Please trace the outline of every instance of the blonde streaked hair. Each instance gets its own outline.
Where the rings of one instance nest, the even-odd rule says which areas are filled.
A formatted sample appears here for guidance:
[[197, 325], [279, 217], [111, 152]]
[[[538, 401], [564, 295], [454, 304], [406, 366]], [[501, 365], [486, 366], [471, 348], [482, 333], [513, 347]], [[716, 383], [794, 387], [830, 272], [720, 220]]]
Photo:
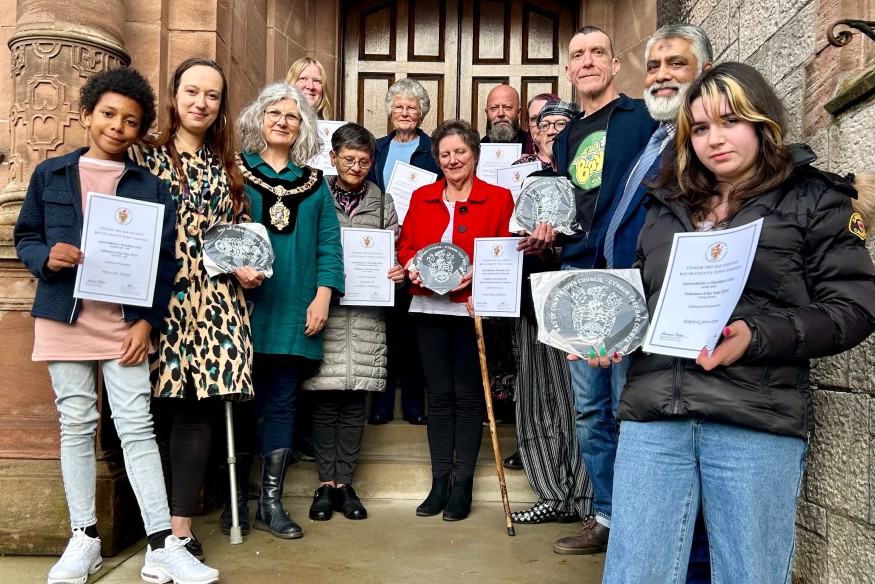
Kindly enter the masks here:
[[310, 65], [316, 66], [322, 79], [322, 86], [323, 92], [319, 102], [316, 105], [314, 109], [320, 119], [328, 120], [332, 119], [333, 114], [329, 98], [328, 97], [329, 91], [327, 81], [326, 71], [323, 65], [316, 59], [309, 57], [302, 57], [293, 63], [288, 72], [286, 79], [286, 83], [294, 86], [300, 77], [304, 69]]
[[692, 146], [691, 135], [693, 120], [691, 104], [700, 97], [705, 109], [714, 120], [722, 121], [724, 117], [719, 110], [721, 97], [725, 97], [728, 106], [734, 116], [754, 125], [758, 138], [758, 153], [753, 177], [733, 187], [730, 193], [730, 213], [734, 213], [745, 200], [759, 196], [779, 186], [789, 177], [793, 167], [793, 156], [783, 147], [788, 123], [786, 110], [772, 87], [755, 68], [736, 62], [726, 62], [706, 71], [693, 82], [686, 95], [679, 113], [675, 149], [674, 164], [664, 166], [657, 184], [677, 191], [674, 196], [684, 202], [694, 220], [700, 220], [707, 214], [710, 198], [716, 193], [717, 179], [698, 158]]

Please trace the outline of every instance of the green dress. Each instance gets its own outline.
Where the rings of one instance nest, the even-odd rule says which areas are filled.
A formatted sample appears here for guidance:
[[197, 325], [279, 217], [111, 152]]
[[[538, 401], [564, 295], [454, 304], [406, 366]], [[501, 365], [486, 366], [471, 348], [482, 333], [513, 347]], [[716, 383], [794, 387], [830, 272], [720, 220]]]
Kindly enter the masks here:
[[[321, 331], [310, 337], [305, 336], [307, 309], [315, 297], [318, 287], [325, 286], [333, 288], [333, 296], [341, 296], [344, 291], [344, 273], [339, 224], [334, 207], [334, 201], [324, 180], [320, 178], [314, 192], [300, 201], [294, 223], [279, 231], [271, 223], [265, 209], [263, 192], [248, 181], [243, 189], [250, 200], [252, 221], [265, 224], [275, 253], [272, 277], [267, 279], [257, 288], [246, 291], [248, 301], [252, 303], [251, 324], [255, 353], [294, 355], [321, 361], [323, 355], [323, 336]], [[303, 170], [291, 162], [277, 174], [257, 153], [244, 153], [242, 157], [258, 178], [269, 182], [298, 180], [305, 174]], [[286, 199], [298, 196], [290, 195]]]

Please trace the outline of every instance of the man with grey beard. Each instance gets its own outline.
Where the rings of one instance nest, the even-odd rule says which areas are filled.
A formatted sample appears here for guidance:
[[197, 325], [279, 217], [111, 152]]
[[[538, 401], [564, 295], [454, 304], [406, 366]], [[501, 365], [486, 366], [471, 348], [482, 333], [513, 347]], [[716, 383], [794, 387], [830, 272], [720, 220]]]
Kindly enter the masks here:
[[487, 118], [486, 134], [481, 141], [485, 143], [519, 143], [523, 145], [522, 154], [528, 154], [534, 152], [529, 134], [520, 128], [520, 117], [521, 109], [519, 93], [512, 87], [503, 84], [495, 87], [488, 93], [485, 111]]
[[645, 52], [646, 64], [644, 100], [651, 117], [660, 123], [649, 143], [640, 153], [622, 181], [607, 218], [607, 226], [599, 250], [599, 260], [603, 268], [630, 268], [636, 256], [638, 235], [647, 215], [643, 202], [647, 188], [644, 184], [658, 175], [662, 157], [668, 155], [675, 135], [678, 113], [685, 94], [694, 79], [704, 70], [712, 67], [713, 53], [711, 44], [704, 30], [693, 24], [672, 24], [660, 28], [648, 41]]

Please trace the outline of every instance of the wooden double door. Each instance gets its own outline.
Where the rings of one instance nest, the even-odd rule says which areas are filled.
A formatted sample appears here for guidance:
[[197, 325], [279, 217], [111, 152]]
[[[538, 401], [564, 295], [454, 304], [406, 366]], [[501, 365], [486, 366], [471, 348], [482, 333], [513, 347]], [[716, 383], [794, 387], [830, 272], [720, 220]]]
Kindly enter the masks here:
[[[530, 97], [543, 92], [557, 93], [568, 101], [572, 96], [572, 87], [563, 74], [567, 60], [567, 45], [575, 29], [577, 3], [548, 0], [513, 0], [505, 2], [493, 0], [373, 0], [343, 3], [345, 26], [342, 72], [342, 110], [344, 119], [362, 124], [379, 138], [392, 129], [388, 124], [385, 103], [386, 90], [398, 79], [408, 77], [418, 80], [430, 94], [431, 110], [421, 126], [429, 134], [443, 119], [458, 118], [469, 120], [483, 133], [486, 125], [484, 109], [488, 92], [497, 84], [508, 83], [520, 92], [523, 108]], [[525, 128], [525, 113], [521, 122]]]

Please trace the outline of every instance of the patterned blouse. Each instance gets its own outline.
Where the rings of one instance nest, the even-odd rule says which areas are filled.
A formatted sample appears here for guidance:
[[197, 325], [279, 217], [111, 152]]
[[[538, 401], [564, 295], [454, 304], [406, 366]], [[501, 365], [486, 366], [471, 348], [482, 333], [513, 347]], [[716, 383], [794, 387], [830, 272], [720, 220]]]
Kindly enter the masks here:
[[198, 399], [220, 396], [226, 399], [248, 399], [252, 397], [251, 365], [253, 353], [249, 317], [242, 289], [232, 275], [208, 276], [202, 261], [203, 236], [210, 227], [221, 222], [234, 223], [240, 220], [234, 213], [229, 184], [217, 157], [204, 146], [196, 155], [181, 153], [181, 161], [187, 175], [182, 179], [174, 169], [170, 153], [166, 148], [133, 148], [131, 153], [137, 162], [168, 183], [177, 209], [177, 244], [176, 253], [178, 268], [169, 305], [155, 345], [157, 350], [150, 358], [151, 378], [155, 397], [184, 397], [187, 380], [191, 380]]

